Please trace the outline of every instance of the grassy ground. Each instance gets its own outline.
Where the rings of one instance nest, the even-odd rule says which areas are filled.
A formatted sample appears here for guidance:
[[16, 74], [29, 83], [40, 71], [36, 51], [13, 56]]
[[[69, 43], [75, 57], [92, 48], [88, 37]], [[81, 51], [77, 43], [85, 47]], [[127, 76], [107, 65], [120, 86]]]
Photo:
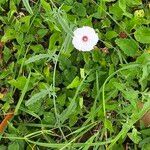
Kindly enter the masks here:
[[[149, 127], [150, 123], [150, 86], [150, 3], [146, 0], [60, 0], [0, 0], [0, 109], [0, 118], [1, 122], [0, 127], [0, 150], [53, 150], [57, 149], [84, 150], [99, 150], [103, 149], [118, 150], [130, 150], [135, 149], [150, 150], [150, 131]], [[98, 34], [100, 39], [95, 49], [89, 52], [82, 52], [75, 49], [72, 44], [72, 35], [75, 28], [83, 26], [90, 26], [94, 28]]]

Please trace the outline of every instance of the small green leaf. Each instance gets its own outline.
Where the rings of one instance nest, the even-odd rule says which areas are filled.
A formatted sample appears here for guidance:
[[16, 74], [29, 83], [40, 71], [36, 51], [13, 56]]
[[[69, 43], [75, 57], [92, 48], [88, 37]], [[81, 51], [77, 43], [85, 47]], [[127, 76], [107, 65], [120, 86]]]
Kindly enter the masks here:
[[140, 133], [134, 128], [133, 127], [132, 133], [128, 133], [129, 138], [136, 144], [137, 144], [142, 140], [140, 136], [138, 134]]
[[85, 78], [85, 73], [84, 68], [80, 68], [80, 74], [81, 78]]
[[115, 131], [113, 129], [113, 127], [111, 121], [110, 121], [107, 119], [105, 123], [107, 124], [105, 124], [107, 129], [111, 132]]
[[134, 34], [135, 38], [138, 42], [146, 44], [150, 43], [150, 28], [146, 27], [143, 26], [143, 27], [138, 28], [135, 32]]
[[137, 51], [138, 51], [138, 47], [136, 43], [135, 42], [135, 41], [128, 39], [116, 39], [115, 43], [116, 41], [116, 43], [124, 53], [128, 56], [135, 56]]
[[41, 4], [44, 10], [49, 13], [51, 10], [51, 6], [50, 8], [49, 2], [48, 4], [45, 0], [41, 0]]
[[20, 76], [20, 77], [15, 80], [16, 79], [13, 79], [7, 82], [16, 88], [20, 90], [23, 90], [25, 84], [27, 80], [26, 77], [22, 76]]
[[83, 97], [79, 98], [79, 105], [82, 110], [83, 106]]
[[44, 29], [46, 28], [42, 29], [39, 29], [37, 32], [37, 33], [39, 37], [39, 38], [43, 38], [48, 32], [48, 29]]
[[13, 29], [9, 28], [5, 30], [5, 33], [1, 40], [2, 42], [6, 42], [10, 40], [15, 39], [16, 35], [16, 31]]
[[107, 39], [111, 40], [113, 38], [117, 37], [118, 34], [114, 31], [110, 30], [112, 31], [107, 31], [106, 36]]
[[70, 89], [78, 87], [80, 83], [80, 80], [78, 76], [76, 76], [72, 82], [67, 86], [67, 89]]

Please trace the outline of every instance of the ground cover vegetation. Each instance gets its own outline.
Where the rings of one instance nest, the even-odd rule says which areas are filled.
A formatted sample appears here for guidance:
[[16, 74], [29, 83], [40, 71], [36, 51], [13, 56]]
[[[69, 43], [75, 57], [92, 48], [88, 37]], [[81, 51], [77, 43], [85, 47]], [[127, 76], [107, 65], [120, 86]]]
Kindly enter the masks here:
[[[150, 123], [150, 30], [150, 4], [148, 0], [0, 0], [0, 123], [0, 150], [53, 150], [57, 149], [84, 150], [100, 150], [102, 149], [119, 150], [136, 149], [149, 150], [150, 146], [150, 131], [149, 127]], [[74, 30], [84, 26], [88, 26], [93, 28], [98, 35], [99, 41], [93, 50], [86, 52], [75, 49], [72, 43], [73, 33]]]

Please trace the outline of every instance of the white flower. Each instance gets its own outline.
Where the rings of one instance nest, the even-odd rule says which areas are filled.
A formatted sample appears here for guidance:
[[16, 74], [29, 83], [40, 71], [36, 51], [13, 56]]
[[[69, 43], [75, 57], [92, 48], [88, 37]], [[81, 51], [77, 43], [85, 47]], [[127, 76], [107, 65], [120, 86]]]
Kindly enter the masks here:
[[92, 50], [97, 43], [99, 39], [98, 40], [98, 36], [97, 34], [93, 28], [86, 26], [81, 27], [83, 28], [78, 28], [73, 32], [74, 34], [72, 42], [75, 48], [81, 51], [88, 51]]

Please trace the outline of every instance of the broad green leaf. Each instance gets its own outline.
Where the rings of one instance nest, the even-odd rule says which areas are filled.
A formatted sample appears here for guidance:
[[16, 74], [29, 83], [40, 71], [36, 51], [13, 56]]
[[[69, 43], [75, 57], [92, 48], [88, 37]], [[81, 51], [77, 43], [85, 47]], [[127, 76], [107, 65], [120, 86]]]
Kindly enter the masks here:
[[32, 16], [33, 12], [29, 4], [29, 0], [22, 0], [24, 5], [28, 12], [29, 12]]
[[82, 16], [82, 17], [86, 16], [86, 9], [82, 3], [75, 2], [72, 9], [73, 13], [77, 14], [78, 16]]
[[[42, 101], [39, 100], [34, 103], [28, 106], [27, 107], [27, 111], [28, 109], [31, 113], [32, 112], [36, 114], [40, 114], [44, 112], [46, 110], [42, 109], [44, 110], [40, 109], [42, 108]], [[28, 113], [29, 113], [29, 112], [28, 111]], [[31, 114], [30, 113], [30, 115], [31, 115]], [[33, 114], [32, 113], [32, 115], [33, 115]]]
[[52, 56], [48, 54], [41, 54], [33, 56], [32, 57], [25, 61], [25, 65], [29, 64], [30, 63], [34, 63], [32, 62], [38, 61], [45, 58], [51, 58]]
[[116, 43], [124, 53], [128, 56], [135, 56], [137, 51], [138, 51], [138, 47], [136, 43], [135, 42], [135, 41], [128, 39], [116, 39], [115, 43], [116, 41]]
[[69, 126], [73, 126], [78, 120], [78, 119], [77, 115], [73, 114], [75, 115], [71, 115], [69, 118]]
[[134, 34], [136, 40], [141, 43], [148, 44], [150, 43], [150, 28], [148, 27], [143, 27], [145, 26], [138, 28], [137, 29]]
[[[142, 142], [142, 150], [149, 150], [150, 146], [150, 138], [143, 138], [145, 139], [140, 142], [141, 144]], [[140, 145], [140, 144], [139, 143], [139, 145]]]
[[29, 114], [34, 117], [39, 119], [40, 120], [41, 120], [39, 116], [35, 113], [32, 111], [22, 107], [20, 107], [20, 110], [28, 114]]
[[128, 89], [128, 91], [123, 91], [123, 94], [122, 94], [125, 99], [130, 101], [131, 105], [135, 108], [136, 108], [138, 97], [139, 92], [132, 89]]
[[31, 96], [31, 97], [27, 102], [26, 100], [26, 104], [25, 102], [26, 106], [32, 105], [33, 104], [39, 100], [43, 98], [50, 93], [49, 92], [48, 90], [44, 90], [40, 91], [41, 92], [34, 94], [36, 95]]
[[107, 39], [111, 40], [113, 38], [117, 37], [118, 35], [116, 32], [111, 30], [112, 31], [107, 31], [106, 35], [105, 35]]
[[[17, 24], [21, 23], [20, 31], [23, 32], [28, 32], [30, 28], [31, 18], [31, 16], [24, 16], [19, 19], [19, 23]], [[15, 28], [16, 26], [16, 32], [18, 29], [18, 27], [16, 23]], [[28, 36], [27, 35], [27, 37], [28, 37]]]
[[60, 115], [60, 121], [63, 123], [67, 118], [68, 120], [68, 117], [72, 114], [73, 114], [76, 109], [77, 105], [75, 99], [76, 98], [70, 100], [70, 102], [69, 107], [68, 105], [67, 109], [64, 110]]
[[119, 6], [125, 13], [126, 9], [126, 0], [119, 0]]
[[27, 91], [29, 84], [30, 80], [31, 72], [30, 72], [27, 79], [26, 84], [25, 82], [24, 87], [22, 91], [21, 95], [15, 108], [14, 114], [16, 115], [17, 114], [22, 102], [24, 99], [24, 97]]
[[57, 100], [57, 102], [60, 106], [64, 106], [66, 101], [66, 94], [61, 94], [63, 95], [58, 96], [56, 102]]
[[127, 6], [127, 1], [125, 0], [119, 0], [119, 6], [122, 10], [124, 13], [122, 14], [130, 18], [132, 17], [132, 14], [128, 12], [127, 12], [126, 8], [127, 8], [126, 4]]
[[41, 44], [37, 44], [35, 45], [31, 45], [30, 48], [36, 53], [40, 53], [45, 51], [42, 45]]
[[66, 12], [69, 12], [72, 8], [72, 6], [66, 5], [62, 5], [62, 8], [60, 8]]
[[114, 18], [117, 19], [121, 19], [123, 16], [123, 10], [120, 8], [118, 3], [115, 3], [115, 4], [109, 7], [109, 13], [113, 14]]
[[144, 65], [145, 65], [150, 62], [150, 54], [147, 52], [144, 53], [140, 56], [137, 58], [136, 62], [141, 64]]
[[[3, 145], [0, 145], [0, 150], [7, 150], [7, 147]], [[0, 139], [1, 139], [1, 138], [0, 137]]]
[[44, 113], [44, 117], [43, 121], [51, 125], [51, 124], [55, 124], [55, 119], [56, 121], [54, 114], [55, 113], [50, 112], [46, 112]]
[[11, 143], [8, 147], [8, 150], [19, 150], [19, 144], [16, 142]]

